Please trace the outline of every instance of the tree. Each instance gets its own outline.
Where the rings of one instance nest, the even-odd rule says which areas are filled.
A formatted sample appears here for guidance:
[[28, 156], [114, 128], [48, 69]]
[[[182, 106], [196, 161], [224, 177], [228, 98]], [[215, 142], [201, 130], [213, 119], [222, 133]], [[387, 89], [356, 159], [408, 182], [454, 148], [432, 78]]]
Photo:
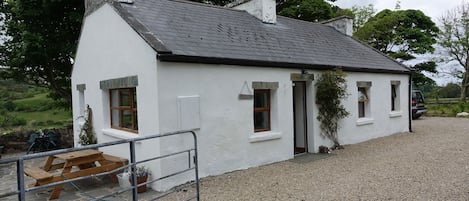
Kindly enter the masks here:
[[358, 31], [359, 28], [363, 27], [363, 26], [368, 20], [370, 18], [376, 13], [376, 10], [375, 10], [373, 5], [371, 4], [367, 5], [369, 6], [353, 6], [351, 9], [352, 12], [354, 17], [354, 21], [353, 30], [354, 32]]
[[456, 98], [460, 96], [461, 88], [459, 85], [460, 84], [453, 83], [449, 83], [445, 86], [440, 88], [439, 91], [439, 97], [446, 98]]
[[[393, 11], [386, 9], [371, 17], [358, 31], [354, 33], [356, 37], [382, 52], [401, 62], [407, 61], [416, 58], [415, 55], [430, 53], [434, 52], [434, 47], [439, 29], [431, 19], [422, 12], [418, 10], [399, 10]], [[414, 85], [417, 87], [423, 86], [428, 82], [435, 82], [421, 73], [423, 71], [431, 72], [436, 72], [436, 66], [435, 62], [429, 61], [413, 66]]]
[[277, 6], [278, 14], [284, 16], [303, 20], [308, 21], [319, 21], [329, 19], [333, 17], [332, 6], [328, 3], [323, 0], [289, 0], [287, 1], [280, 1]]
[[[340, 8], [332, 6], [331, 4], [324, 0], [281, 0], [277, 2], [277, 13], [280, 15], [297, 19], [314, 22], [326, 20], [331, 18], [336, 17], [336, 13], [341, 13], [342, 11]], [[335, 0], [328, 0], [331, 2], [335, 2]]]
[[341, 101], [348, 96], [347, 92], [347, 88], [345, 76], [345, 73], [340, 70], [332, 71], [329, 70], [322, 73], [315, 85], [317, 90], [316, 91], [316, 103], [318, 106], [318, 114], [317, 118], [320, 123], [321, 133], [324, 136], [329, 138], [334, 144], [334, 148], [340, 148], [343, 146], [340, 145], [337, 132], [339, 127], [338, 123], [342, 119], [348, 116], [349, 113], [342, 104]]
[[439, 36], [440, 40], [439, 44], [445, 49], [451, 60], [457, 61], [462, 68], [461, 73], [462, 73], [461, 92], [460, 97], [461, 101], [465, 101], [468, 94], [469, 84], [469, 3], [464, 3], [453, 10], [448, 11], [441, 19], [441, 32]]
[[57, 99], [61, 99], [71, 105], [70, 77], [73, 63], [71, 63], [75, 53], [78, 42], [84, 10], [83, 0], [2, 0], [0, 4], [0, 13], [3, 13], [2, 19], [3, 23], [1, 35], [4, 41], [0, 46], [0, 66], [4, 66], [8, 69], [1, 72], [0, 76], [4, 78], [11, 78], [18, 81], [45, 87], [50, 89], [52, 98]]
[[421, 90], [426, 86], [436, 85], [435, 81], [432, 79], [426, 76], [421, 72], [425, 71], [431, 73], [437, 73], [436, 64], [434, 61], [429, 61], [425, 62], [419, 63], [412, 67], [412, 80], [414, 84], [414, 87]]

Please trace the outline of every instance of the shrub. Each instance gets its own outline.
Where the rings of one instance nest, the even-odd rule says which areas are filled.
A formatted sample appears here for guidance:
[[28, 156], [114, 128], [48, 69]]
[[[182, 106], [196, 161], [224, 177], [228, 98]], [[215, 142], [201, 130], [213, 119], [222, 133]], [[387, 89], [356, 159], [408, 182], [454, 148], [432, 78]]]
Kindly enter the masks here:
[[326, 71], [321, 75], [316, 83], [316, 103], [318, 106], [318, 114], [317, 118], [320, 123], [321, 133], [323, 136], [327, 137], [334, 142], [334, 148], [340, 148], [342, 147], [339, 142], [337, 131], [339, 126], [338, 123], [340, 119], [347, 117], [349, 113], [342, 104], [341, 101], [349, 95], [346, 92], [347, 85], [346, 87], [345, 73], [339, 70], [334, 71]]
[[5, 102], [4, 101], [3, 106], [4, 108], [9, 111], [14, 111], [16, 107], [16, 105], [10, 100], [9, 100]]

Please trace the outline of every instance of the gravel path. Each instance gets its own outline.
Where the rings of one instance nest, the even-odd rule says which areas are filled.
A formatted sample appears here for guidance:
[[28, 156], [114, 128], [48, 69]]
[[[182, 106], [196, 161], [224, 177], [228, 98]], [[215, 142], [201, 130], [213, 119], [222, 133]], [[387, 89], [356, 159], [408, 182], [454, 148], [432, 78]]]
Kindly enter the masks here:
[[[454, 200], [469, 201], [469, 119], [445, 118], [424, 118], [414, 121], [414, 133], [402, 133], [353, 145], [347, 145], [344, 150], [334, 151], [333, 155], [325, 159], [304, 163], [298, 163], [292, 160], [230, 173], [218, 176], [203, 178], [201, 182], [201, 200], [294, 200], [298, 201], [321, 200]], [[181, 200], [178, 198], [189, 195], [194, 189], [187, 189], [169, 197], [168, 200]]]

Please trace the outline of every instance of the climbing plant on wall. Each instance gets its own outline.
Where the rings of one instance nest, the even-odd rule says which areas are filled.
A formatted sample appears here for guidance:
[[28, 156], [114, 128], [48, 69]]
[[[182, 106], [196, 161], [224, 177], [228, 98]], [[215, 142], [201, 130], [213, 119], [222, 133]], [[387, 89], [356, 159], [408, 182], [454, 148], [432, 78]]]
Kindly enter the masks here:
[[96, 144], [97, 142], [92, 123], [92, 111], [88, 104], [86, 109], [86, 113], [84, 117], [84, 123], [80, 130], [79, 139], [79, 144], [84, 145]]
[[339, 70], [331, 70], [323, 72], [315, 84], [316, 88], [316, 103], [318, 107], [318, 114], [317, 119], [320, 121], [321, 135], [328, 138], [334, 143], [334, 148], [342, 148], [339, 142], [338, 136], [339, 120], [343, 119], [349, 115], [349, 113], [342, 104], [342, 100], [348, 96], [346, 91], [347, 87], [345, 79], [346, 75], [343, 71]]

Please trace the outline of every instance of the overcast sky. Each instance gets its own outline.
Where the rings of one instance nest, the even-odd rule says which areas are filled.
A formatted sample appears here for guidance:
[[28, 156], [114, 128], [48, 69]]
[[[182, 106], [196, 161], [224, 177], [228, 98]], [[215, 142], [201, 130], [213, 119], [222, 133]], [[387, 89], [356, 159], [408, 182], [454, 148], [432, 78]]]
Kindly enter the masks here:
[[[438, 20], [448, 9], [453, 9], [459, 5], [464, 1], [460, 0], [400, 0], [401, 9], [417, 9], [422, 11], [428, 16], [430, 16], [435, 23], [439, 24]], [[361, 6], [365, 6], [369, 4], [373, 4], [376, 10], [380, 11], [384, 9], [394, 9], [396, 4], [397, 0], [338, 0], [333, 4], [335, 4], [342, 8], [350, 8], [355, 5]]]
[[[459, 5], [463, 3], [463, 0], [400, 0], [400, 5], [402, 10], [409, 9], [413, 9], [420, 10], [430, 17], [438, 25], [440, 24], [439, 20], [447, 11], [455, 8]], [[373, 3], [375, 9], [379, 12], [384, 9], [389, 9], [393, 10], [395, 8], [397, 0], [338, 0], [333, 4], [335, 4], [342, 8], [350, 8], [355, 5], [360, 6], [365, 6]], [[436, 81], [438, 85], [444, 85], [449, 82], [458, 82], [459, 80], [454, 78], [446, 73], [450, 71], [454, 68], [460, 68], [456, 62], [451, 62], [449, 63], [439, 64], [438, 69], [440, 73], [437, 75], [428, 75]], [[408, 64], [413, 64], [423, 60], [429, 60], [435, 57], [440, 57], [445, 53], [441, 53], [441, 49], [437, 48], [437, 51], [432, 55], [425, 55], [411, 62], [408, 62]]]

